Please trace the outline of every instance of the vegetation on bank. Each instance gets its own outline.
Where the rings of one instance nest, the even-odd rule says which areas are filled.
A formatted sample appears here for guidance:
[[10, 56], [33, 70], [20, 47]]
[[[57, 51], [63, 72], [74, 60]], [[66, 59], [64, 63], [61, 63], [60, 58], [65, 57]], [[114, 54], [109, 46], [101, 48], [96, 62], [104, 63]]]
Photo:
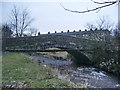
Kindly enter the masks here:
[[14, 53], [10, 53], [8, 54], [3, 56], [2, 61], [2, 86], [5, 88], [11, 88], [9, 87], [14, 88], [70, 88], [79, 87], [73, 83], [66, 80], [61, 80], [57, 78], [57, 74], [59, 73], [54, 70], [48, 67], [47, 67], [41, 63], [39, 64], [33, 60], [29, 58], [25, 55], [20, 53], [21, 54]]
[[[96, 47], [98, 48], [94, 49], [94, 53], [92, 58], [92, 62], [93, 66], [105, 71], [112, 74], [118, 76], [116, 77], [120, 77], [120, 65], [119, 52], [120, 50], [107, 50], [101, 47]], [[105, 47], [107, 46], [102, 46]]]

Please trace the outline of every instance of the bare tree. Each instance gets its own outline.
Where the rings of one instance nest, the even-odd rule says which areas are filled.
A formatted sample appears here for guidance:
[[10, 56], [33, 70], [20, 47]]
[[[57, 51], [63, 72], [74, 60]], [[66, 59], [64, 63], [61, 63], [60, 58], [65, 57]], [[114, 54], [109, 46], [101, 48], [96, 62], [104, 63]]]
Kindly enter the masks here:
[[95, 23], [90, 22], [86, 24], [85, 27], [90, 30], [91, 28], [92, 30], [96, 28], [97, 27], [93, 24]]
[[19, 37], [23, 36], [24, 31], [28, 29], [26, 28], [32, 23], [33, 19], [31, 19], [29, 14], [27, 10], [28, 9], [23, 9], [20, 13], [20, 11], [15, 5], [11, 13], [11, 17], [9, 18], [11, 18], [10, 23], [11, 23], [11, 27], [13, 31], [15, 34], [15, 36]]
[[114, 27], [114, 23], [110, 21], [110, 19], [106, 16], [101, 16], [103, 17], [99, 17], [97, 21], [96, 19], [96, 22], [91, 22], [93, 23], [90, 22], [85, 25], [86, 28], [89, 29], [93, 29], [97, 28], [98, 30], [102, 30], [106, 29], [110, 31], [112, 31]]
[[35, 28], [30, 28], [29, 31], [31, 36], [36, 36], [37, 35], [37, 31], [39, 31]]
[[111, 31], [113, 29], [114, 25], [114, 23], [110, 21], [110, 19], [106, 16], [101, 16], [103, 17], [99, 17], [99, 18], [96, 22], [96, 27], [99, 29], [107, 29]]
[[7, 24], [3, 24], [2, 27], [2, 36], [3, 38], [7, 38], [11, 37], [13, 32], [12, 31], [9, 25], [6, 23]]
[[113, 32], [114, 34], [114, 36], [120, 37], [120, 22], [118, 22], [118, 26], [117, 24]]
[[60, 3], [61, 6], [67, 11], [75, 13], [85, 13], [98, 10], [100, 11], [101, 9], [112, 5], [117, 4], [120, 2], [120, 0], [116, 0], [112, 1], [108, 0], [104, 1], [101, 0], [101, 2], [91, 0], [92, 2], [97, 4], [101, 5], [101, 6], [94, 8], [86, 10], [81, 11], [71, 10], [66, 8]]

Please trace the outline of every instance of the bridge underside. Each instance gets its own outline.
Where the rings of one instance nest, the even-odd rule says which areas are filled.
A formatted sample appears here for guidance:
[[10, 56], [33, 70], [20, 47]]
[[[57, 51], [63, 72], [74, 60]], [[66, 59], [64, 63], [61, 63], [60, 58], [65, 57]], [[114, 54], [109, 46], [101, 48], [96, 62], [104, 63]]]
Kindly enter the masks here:
[[53, 48], [58, 48], [58, 50], [53, 50], [55, 49], [51, 50], [47, 49], [49, 48], [44, 48], [43, 50], [39, 50], [33, 49], [35, 50], [26, 49], [28, 50], [20, 49], [9, 49], [5, 51], [14, 52], [62, 52], [66, 51], [67, 52], [73, 56], [73, 62], [77, 65], [91, 65], [91, 62], [89, 58], [82, 53], [81, 52], [85, 50], [79, 50], [75, 49], [77, 50], [73, 49], [75, 50], [65, 47], [55, 47], [54, 45], [50, 47]]
[[77, 66], [84, 65], [91, 65], [91, 63], [90, 59], [79, 51], [75, 50], [68, 50], [67, 52], [71, 54], [74, 58], [73, 62], [74, 60], [74, 62]]

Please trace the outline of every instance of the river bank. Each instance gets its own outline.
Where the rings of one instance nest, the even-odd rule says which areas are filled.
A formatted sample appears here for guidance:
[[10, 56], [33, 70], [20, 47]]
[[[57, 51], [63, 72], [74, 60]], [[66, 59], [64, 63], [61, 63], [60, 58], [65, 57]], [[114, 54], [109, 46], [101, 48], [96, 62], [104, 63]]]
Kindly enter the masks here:
[[53, 60], [48, 58], [37, 56], [30, 56], [30, 58], [37, 60], [40, 62], [42, 62], [46, 65], [50, 66], [50, 67], [58, 69], [58, 70], [61, 74], [62, 75], [58, 77], [62, 79], [64, 78], [68, 78], [71, 82], [78, 84], [76, 85], [82, 85], [95, 88], [120, 88], [119, 80], [116, 78], [112, 76], [111, 76], [105, 72], [103, 71], [98, 70], [97, 68], [89, 67], [73, 67], [73, 62], [69, 61], [59, 60]]
[[41, 63], [37, 63], [35, 60], [28, 58], [29, 57], [24, 54], [20, 53], [19, 54], [17, 53], [11, 53], [7, 52], [9, 53], [4, 53], [3, 57], [2, 58], [2, 88], [80, 88], [77, 85], [71, 82], [64, 79], [65, 80], [62, 80], [57, 77], [58, 75], [58, 71], [48, 67], [45, 65]]
[[70, 60], [59, 60], [46, 57], [43, 57], [39, 55], [31, 55], [31, 56], [23, 54], [9, 53], [10, 54], [5, 54], [3, 58], [3, 87], [8, 88], [10, 87], [15, 88], [37, 88], [120, 88], [119, 80], [117, 80], [117, 78], [112, 76], [105, 72], [92, 67], [82, 67], [84, 66], [78, 67], [74, 66], [73, 62]]

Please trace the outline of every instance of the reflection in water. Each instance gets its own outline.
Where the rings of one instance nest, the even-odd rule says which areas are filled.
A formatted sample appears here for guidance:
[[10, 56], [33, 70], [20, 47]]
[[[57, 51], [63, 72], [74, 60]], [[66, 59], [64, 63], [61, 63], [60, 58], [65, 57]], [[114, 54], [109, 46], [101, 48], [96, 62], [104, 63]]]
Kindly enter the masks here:
[[[99, 71], [98, 69], [91, 67], [80, 67], [74, 68], [76, 67], [71, 67], [72, 61], [55, 60], [54, 60], [38, 56], [30, 56], [30, 58], [34, 59], [39, 60], [45, 64], [48, 65], [52, 65], [50, 66], [55, 67], [62, 71], [66, 71], [64, 70], [67, 69], [67, 71], [69, 74], [70, 81], [71, 81], [77, 84], [86, 84], [86, 83], [91, 86], [99, 88], [120, 88], [120, 84], [118, 84], [118, 80], [115, 78], [102, 71]], [[60, 75], [59, 78], [62, 78]], [[67, 67], [69, 68], [66, 68]]]

